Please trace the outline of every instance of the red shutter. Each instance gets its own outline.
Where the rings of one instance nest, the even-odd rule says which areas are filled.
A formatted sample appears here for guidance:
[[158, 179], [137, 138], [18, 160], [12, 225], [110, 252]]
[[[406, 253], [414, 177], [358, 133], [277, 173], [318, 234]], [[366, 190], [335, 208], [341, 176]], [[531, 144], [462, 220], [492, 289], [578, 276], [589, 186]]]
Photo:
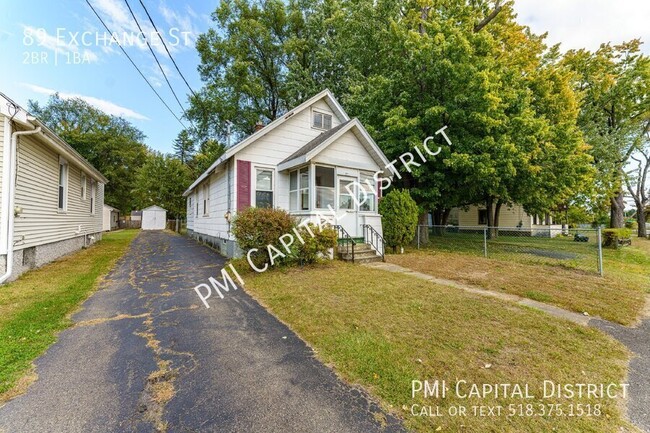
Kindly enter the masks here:
[[240, 211], [250, 207], [251, 183], [251, 174], [250, 161], [237, 160], [237, 174], [236, 178], [237, 184], [237, 210]]

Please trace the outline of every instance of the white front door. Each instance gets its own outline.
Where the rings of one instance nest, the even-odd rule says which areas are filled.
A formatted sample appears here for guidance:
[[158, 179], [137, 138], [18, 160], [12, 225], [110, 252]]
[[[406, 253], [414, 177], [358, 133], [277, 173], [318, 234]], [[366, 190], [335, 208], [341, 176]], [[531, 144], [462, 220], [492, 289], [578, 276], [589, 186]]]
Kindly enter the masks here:
[[342, 176], [338, 176], [337, 203], [337, 210], [338, 222], [348, 233], [352, 237], [357, 237], [361, 232], [358, 226], [358, 213], [355, 198], [357, 195], [357, 191], [356, 178]]

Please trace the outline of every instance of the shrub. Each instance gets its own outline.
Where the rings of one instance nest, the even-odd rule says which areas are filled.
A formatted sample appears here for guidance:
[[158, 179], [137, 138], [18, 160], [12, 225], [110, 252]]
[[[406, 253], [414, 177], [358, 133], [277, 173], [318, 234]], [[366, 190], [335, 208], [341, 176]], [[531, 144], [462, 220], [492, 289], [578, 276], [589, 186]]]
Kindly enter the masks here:
[[268, 257], [267, 245], [273, 245], [277, 247], [279, 243], [279, 237], [287, 233], [291, 233], [296, 223], [289, 213], [281, 209], [249, 207], [245, 210], [237, 213], [232, 226], [232, 231], [240, 247], [246, 253], [253, 248], [259, 249], [256, 254], [250, 255], [253, 261], [256, 265], [260, 265], [268, 261]]
[[412, 199], [408, 190], [399, 190], [395, 189], [386, 195], [380, 202], [379, 207], [379, 211], [382, 216], [383, 235], [387, 245], [393, 248], [394, 252], [398, 247], [402, 247], [413, 240], [417, 226], [419, 212], [416, 202]]
[[[294, 261], [301, 264], [308, 264], [315, 263], [321, 255], [327, 255], [330, 249], [337, 247], [338, 234], [336, 230], [330, 226], [323, 226], [322, 232], [316, 224], [308, 223], [309, 230], [304, 226], [299, 228], [298, 232], [304, 241], [304, 245], [296, 238], [291, 248], [292, 252], [291, 256]], [[311, 237], [310, 230], [315, 235]]]
[[631, 243], [630, 237], [631, 239], [632, 230], [627, 228], [622, 228], [618, 229], [605, 229], [601, 232], [603, 237], [602, 242], [603, 247], [618, 248], [622, 244], [627, 244]]

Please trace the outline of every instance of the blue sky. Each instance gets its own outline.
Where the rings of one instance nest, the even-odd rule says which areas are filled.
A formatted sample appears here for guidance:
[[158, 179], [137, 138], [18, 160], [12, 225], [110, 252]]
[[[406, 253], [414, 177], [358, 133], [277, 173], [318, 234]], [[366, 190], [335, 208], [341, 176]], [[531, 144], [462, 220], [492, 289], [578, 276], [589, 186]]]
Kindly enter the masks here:
[[[105, 30], [84, 0], [29, 0], [4, 2], [0, 16], [0, 52], [2, 56], [0, 71], [0, 90], [26, 107], [28, 98], [45, 102], [49, 94], [57, 90], [64, 98], [78, 96], [109, 113], [123, 116], [145, 132], [148, 146], [169, 153], [174, 138], [182, 127], [162, 104], [115, 44], [104, 40]], [[520, 22], [530, 26], [535, 33], [549, 32], [548, 40], [552, 43], [561, 42], [564, 49], [584, 47], [595, 50], [601, 42], [610, 41], [619, 42], [637, 37], [650, 42], [650, 3], [646, 0], [545, 0], [516, 0], [515, 6]], [[216, 9], [219, 0], [143, 0], [156, 25], [166, 39], [172, 54], [183, 74], [195, 91], [201, 87], [197, 67], [199, 60], [194, 45], [197, 36], [211, 27], [210, 14]], [[126, 50], [178, 117], [182, 114], [145, 44], [132, 40], [124, 43]], [[112, 31], [121, 37], [137, 34], [138, 30], [123, 0], [90, 0]], [[154, 34], [154, 48], [181, 102], [186, 107], [188, 90]], [[153, 31], [139, 0], [128, 0], [146, 34]], [[643, 50], [650, 55], [650, 45], [646, 43]]]
[[[58, 91], [64, 97], [78, 96], [109, 113], [123, 116], [145, 132], [147, 145], [155, 149], [169, 153], [173, 140], [182, 127], [155, 95], [110, 37], [84, 0], [4, 2], [0, 19], [0, 51], [2, 58], [0, 73], [0, 90], [25, 107], [29, 98], [44, 102], [53, 91]], [[218, 0], [202, 1], [142, 0], [158, 29], [164, 36], [173, 57], [192, 88], [197, 91], [202, 85], [197, 70], [199, 59], [194, 46], [196, 37], [210, 27], [210, 14], [217, 8]], [[92, 4], [111, 30], [119, 35], [128, 53], [177, 116], [181, 117], [182, 111], [172, 94], [146, 45], [136, 40], [132, 35], [138, 35], [138, 29], [123, 0], [91, 0]], [[182, 104], [186, 109], [188, 89], [166, 54], [163, 46], [154, 34], [150, 41], [168, 76]], [[153, 29], [139, 0], [128, 0], [146, 35], [150, 35]]]

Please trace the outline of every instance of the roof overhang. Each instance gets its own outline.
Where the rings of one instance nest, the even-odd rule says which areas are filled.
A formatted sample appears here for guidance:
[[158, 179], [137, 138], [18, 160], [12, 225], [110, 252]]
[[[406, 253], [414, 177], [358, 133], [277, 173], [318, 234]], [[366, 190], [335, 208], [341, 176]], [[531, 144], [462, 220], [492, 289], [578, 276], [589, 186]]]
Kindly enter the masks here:
[[272, 131], [290, 118], [306, 109], [319, 100], [324, 99], [325, 101], [337, 116], [344, 121], [348, 121], [349, 117], [345, 111], [334, 97], [329, 89], [325, 89], [319, 93], [273, 121], [263, 128], [247, 137], [235, 145], [231, 147], [192, 183], [183, 194], [184, 197], [188, 196], [192, 191], [195, 188], [213, 173], [215, 169], [233, 156], [238, 152], [254, 142]]
[[389, 161], [379, 147], [368, 133], [359, 120], [355, 118], [342, 128], [322, 143], [310, 151], [293, 159], [281, 163], [277, 166], [279, 171], [289, 170], [309, 162], [315, 157], [347, 132], [351, 131], [355, 132], [357, 136], [371, 156], [380, 167], [384, 168], [389, 165]]

